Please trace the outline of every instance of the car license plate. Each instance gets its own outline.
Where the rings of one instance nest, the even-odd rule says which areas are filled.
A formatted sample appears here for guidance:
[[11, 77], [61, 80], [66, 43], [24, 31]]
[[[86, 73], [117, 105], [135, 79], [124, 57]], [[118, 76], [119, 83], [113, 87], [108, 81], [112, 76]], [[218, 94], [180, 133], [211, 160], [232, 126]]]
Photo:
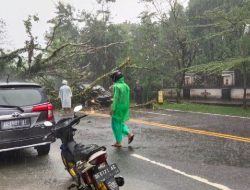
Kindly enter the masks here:
[[118, 174], [119, 172], [120, 174], [120, 171], [117, 166], [116, 164], [113, 164], [109, 166], [108, 164], [105, 168], [104, 168], [99, 171], [95, 174], [94, 173], [94, 177], [97, 182], [97, 183], [106, 181], [111, 178]]
[[30, 118], [23, 118], [23, 119], [7, 120], [1, 122], [1, 129], [10, 129], [22, 127], [29, 127], [30, 125]]

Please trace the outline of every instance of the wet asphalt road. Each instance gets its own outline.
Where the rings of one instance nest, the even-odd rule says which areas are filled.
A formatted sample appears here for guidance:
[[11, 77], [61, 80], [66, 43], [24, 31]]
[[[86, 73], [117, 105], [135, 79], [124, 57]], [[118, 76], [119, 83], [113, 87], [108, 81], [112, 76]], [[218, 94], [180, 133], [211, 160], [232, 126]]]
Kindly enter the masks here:
[[[127, 146], [127, 139], [124, 139], [124, 148], [116, 149], [110, 146], [114, 142], [110, 126], [110, 118], [106, 117], [92, 116], [82, 120], [78, 128], [76, 135], [76, 141], [86, 144], [95, 143], [101, 145], [107, 146], [109, 161], [117, 163], [121, 171], [121, 175], [125, 177], [125, 185], [121, 190], [208, 190], [223, 189], [246, 190], [250, 190], [250, 143], [230, 139], [192, 133], [132, 122], [127, 122], [135, 134], [135, 139], [131, 146]], [[66, 189], [70, 183], [71, 179], [64, 169], [60, 156], [60, 142], [58, 141], [52, 145], [50, 154], [48, 156], [38, 157], [36, 152], [33, 148], [19, 151], [2, 153], [0, 155], [0, 190], [10, 190], [14, 189], [25, 190], [39, 189], [43, 190], [60, 189]], [[153, 113], [144, 113], [152, 111], [150, 109], [132, 113], [132, 117], [142, 120], [189, 128], [239, 136], [250, 138], [250, 119], [245, 119], [179, 112], [163, 111], [156, 111]], [[138, 158], [139, 154], [144, 160]]]

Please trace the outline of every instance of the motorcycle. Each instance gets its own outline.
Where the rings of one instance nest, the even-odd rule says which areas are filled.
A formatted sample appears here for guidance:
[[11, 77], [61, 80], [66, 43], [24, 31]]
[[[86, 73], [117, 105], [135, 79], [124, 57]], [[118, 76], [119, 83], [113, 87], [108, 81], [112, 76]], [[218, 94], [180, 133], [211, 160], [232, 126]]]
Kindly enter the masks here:
[[88, 115], [80, 115], [76, 114], [82, 109], [82, 106], [78, 106], [74, 108], [74, 116], [60, 119], [55, 125], [47, 120], [44, 124], [47, 126], [53, 126], [51, 132], [44, 137], [46, 140], [51, 134], [56, 138], [61, 140], [62, 144], [60, 148], [61, 150], [61, 157], [65, 168], [72, 177], [75, 182], [68, 188], [70, 189], [75, 187], [79, 190], [119, 190], [119, 187], [124, 185], [124, 178], [116, 175], [120, 173], [118, 166], [114, 163], [109, 165], [107, 161], [107, 154], [105, 146], [99, 146], [95, 144], [85, 145], [78, 143], [74, 140], [74, 135], [76, 130], [75, 126], [79, 124], [81, 119]]

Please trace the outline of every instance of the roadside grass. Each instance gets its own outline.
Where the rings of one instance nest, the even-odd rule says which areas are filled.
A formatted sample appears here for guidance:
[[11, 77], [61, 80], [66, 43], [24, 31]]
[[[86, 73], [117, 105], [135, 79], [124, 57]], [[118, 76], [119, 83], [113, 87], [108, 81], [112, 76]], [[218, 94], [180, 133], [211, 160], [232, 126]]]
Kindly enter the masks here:
[[178, 103], [165, 103], [161, 105], [156, 105], [156, 108], [172, 109], [175, 110], [186, 111], [199, 112], [216, 114], [227, 115], [237, 116], [246, 117], [250, 117], [250, 110], [249, 108], [245, 110], [243, 108], [239, 107], [220, 106], [214, 105], [207, 105], [203, 104], [191, 103], [183, 102], [183, 103], [176, 104]]

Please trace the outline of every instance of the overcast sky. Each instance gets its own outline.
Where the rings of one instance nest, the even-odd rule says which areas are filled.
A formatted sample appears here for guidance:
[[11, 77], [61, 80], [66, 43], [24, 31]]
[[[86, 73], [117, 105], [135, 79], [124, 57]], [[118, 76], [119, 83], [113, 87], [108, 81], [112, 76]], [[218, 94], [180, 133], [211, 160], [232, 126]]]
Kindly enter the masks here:
[[[34, 25], [33, 29], [33, 33], [38, 37], [39, 42], [43, 42], [44, 35], [49, 26], [46, 21], [54, 17], [55, 7], [56, 4], [59, 0], [0, 0], [1, 4], [0, 9], [0, 17], [5, 21], [6, 25], [6, 41], [8, 42], [3, 45], [7, 48], [18, 48], [23, 47], [25, 39], [27, 39], [23, 23], [23, 20], [27, 18], [28, 15], [38, 14], [40, 19], [39, 23]], [[112, 20], [113, 22], [118, 23], [125, 22], [123, 21], [139, 22], [138, 15], [144, 10], [150, 8], [138, 2], [141, 0], [116, 0], [116, 3], [112, 3], [110, 4]], [[96, 0], [60, 0], [60, 1], [65, 3], [69, 3], [75, 7], [75, 8], [80, 10], [95, 11], [97, 7]], [[183, 0], [186, 6], [187, 0]]]

